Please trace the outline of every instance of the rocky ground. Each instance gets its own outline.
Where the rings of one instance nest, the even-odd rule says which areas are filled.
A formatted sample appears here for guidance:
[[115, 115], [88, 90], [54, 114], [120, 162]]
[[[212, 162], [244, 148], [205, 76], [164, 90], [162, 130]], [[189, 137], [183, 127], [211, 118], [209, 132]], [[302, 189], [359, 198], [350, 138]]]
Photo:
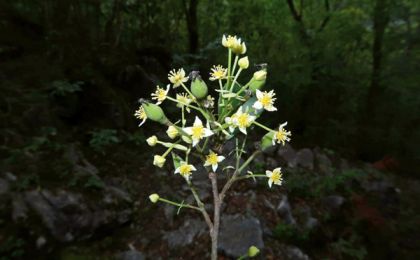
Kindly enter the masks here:
[[[172, 175], [171, 169], [157, 170], [145, 162], [128, 161], [128, 158], [139, 158], [138, 152], [124, 151], [114, 148], [112, 154], [87, 156], [76, 143], [62, 149], [60, 160], [66, 162], [62, 169], [34, 169], [36, 178], [18, 174], [20, 167], [27, 169], [27, 165], [20, 165], [0, 174], [0, 259], [114, 259], [204, 259], [209, 257], [210, 241], [206, 224], [198, 213], [162, 204], [151, 204], [148, 200], [149, 193], [158, 192], [161, 196], [180, 201], [193, 202], [193, 197], [182, 179]], [[416, 216], [420, 206], [416, 203], [420, 190], [420, 181], [376, 169], [376, 165], [348, 161], [331, 151], [319, 148], [294, 150], [289, 144], [279, 149], [273, 148], [262, 155], [250, 166], [255, 173], [280, 166], [284, 169], [284, 184], [270, 189], [265, 181], [244, 180], [236, 183], [228, 196], [224, 205], [219, 249], [221, 259], [234, 259], [244, 254], [249, 246], [254, 245], [261, 249], [260, 259], [420, 259], [418, 231], [420, 224]], [[207, 208], [211, 211], [210, 183], [206, 174], [202, 168], [192, 178], [202, 199], [209, 204]], [[52, 155], [47, 153], [32, 160], [45, 160]], [[226, 176], [219, 174], [220, 184], [226, 180]], [[51, 177], [51, 171], [59, 176]], [[125, 161], [117, 165], [116, 161]]]

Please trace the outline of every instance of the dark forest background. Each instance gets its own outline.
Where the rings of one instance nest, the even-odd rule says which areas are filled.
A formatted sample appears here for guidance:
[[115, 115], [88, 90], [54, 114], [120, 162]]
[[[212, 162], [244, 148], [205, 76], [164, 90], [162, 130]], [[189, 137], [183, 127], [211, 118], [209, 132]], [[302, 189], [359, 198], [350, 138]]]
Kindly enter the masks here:
[[[221, 45], [222, 34], [238, 35], [246, 42], [251, 64], [268, 63], [268, 75], [267, 86], [274, 89], [278, 97], [276, 118], [265, 118], [273, 128], [275, 123], [286, 121], [293, 134], [292, 145], [297, 148], [318, 146], [351, 160], [369, 162], [383, 161], [398, 174], [414, 177], [419, 177], [420, 148], [420, 2], [415, 0], [247, 0], [238, 1], [216, 0], [0, 0], [0, 142], [1, 170], [22, 176], [18, 189], [22, 190], [42, 186], [78, 185], [80, 180], [66, 174], [68, 165], [62, 162], [62, 151], [75, 144], [108, 175], [136, 170], [152, 158], [143, 141], [159, 127], [148, 121], [141, 129], [133, 115], [139, 104], [137, 99], [148, 96], [157, 84], [166, 85], [169, 69], [183, 67], [187, 72], [197, 68], [205, 76], [213, 64], [226, 64], [226, 51]], [[94, 178], [83, 181], [84, 187], [101, 187], [100, 181]]]

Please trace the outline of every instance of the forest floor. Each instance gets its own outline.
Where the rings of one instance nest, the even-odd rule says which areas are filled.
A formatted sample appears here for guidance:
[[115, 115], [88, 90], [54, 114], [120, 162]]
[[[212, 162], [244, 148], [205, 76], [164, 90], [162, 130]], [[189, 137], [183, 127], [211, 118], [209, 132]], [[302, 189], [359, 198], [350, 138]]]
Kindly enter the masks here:
[[[125, 260], [131, 254], [148, 259], [201, 259], [208, 256], [210, 242], [205, 224], [200, 215], [187, 209], [178, 210], [169, 205], [149, 203], [148, 196], [156, 191], [163, 197], [181, 201], [192, 202], [192, 198], [182, 178], [173, 175], [171, 167], [157, 170], [153, 167], [146, 147], [128, 143], [111, 144], [101, 152], [83, 149], [77, 144], [62, 145], [58, 148], [50, 144], [35, 152], [15, 155], [21, 163], [11, 163], [0, 177], [1, 183], [7, 183], [8, 188], [3, 190], [4, 205], [1, 210], [0, 254], [8, 259], [32, 257], [40, 259], [51, 257], [55, 259], [111, 259], [117, 256]], [[284, 169], [285, 180], [281, 187], [268, 188], [267, 182], [247, 180], [235, 184], [224, 206], [220, 259], [236, 258], [251, 245], [258, 245], [263, 249], [259, 259], [416, 259], [420, 257], [418, 236], [420, 224], [416, 217], [419, 209], [420, 182], [394, 173], [379, 171], [371, 165], [359, 162], [349, 162], [330, 151], [317, 148], [294, 150], [290, 145], [277, 150], [273, 150], [257, 159], [251, 166], [255, 172], [280, 165]], [[205, 203], [211, 204], [210, 187], [206, 173], [201, 169], [192, 176]], [[219, 182], [223, 183], [227, 177], [220, 175]], [[236, 241], [233, 245], [227, 241]]]

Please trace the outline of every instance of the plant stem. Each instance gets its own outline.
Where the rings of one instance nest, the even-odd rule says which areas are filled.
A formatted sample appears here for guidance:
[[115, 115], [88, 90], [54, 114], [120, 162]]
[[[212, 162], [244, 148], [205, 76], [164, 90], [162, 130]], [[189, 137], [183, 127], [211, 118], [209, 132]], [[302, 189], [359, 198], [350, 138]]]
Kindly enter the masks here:
[[228, 89], [229, 87], [230, 82], [231, 70], [231, 66], [232, 52], [230, 48], [229, 47], [228, 56], [228, 71], [227, 84]]
[[220, 215], [221, 201], [219, 195], [217, 181], [217, 176], [214, 172], [210, 172], [209, 175], [210, 181], [211, 179], [213, 193], [214, 203], [214, 211], [213, 224], [213, 228], [210, 233], [211, 237], [212, 244], [211, 251], [211, 259], [213, 260], [217, 260], [218, 239], [220, 223]]
[[163, 198], [159, 198], [159, 202], [160, 201], [176, 206], [181, 207], [185, 207], [198, 210], [200, 211], [202, 210], [198, 207], [187, 204], [182, 204], [171, 201]]
[[239, 76], [242, 70], [242, 68], [239, 68], [238, 72], [237, 73], [234, 78], [234, 79], [230, 88], [230, 92], [232, 92], [235, 84], [236, 84], [237, 79]]
[[257, 155], [262, 152], [258, 150], [257, 152], [256, 150], [238, 170], [237, 168], [231, 178], [227, 181], [219, 195], [220, 201], [220, 203], [222, 203], [227, 191], [231, 186], [237, 179], [237, 175], [239, 175], [242, 170], [254, 159], [256, 155]]
[[275, 132], [275, 131], [258, 122], [256, 121], [255, 121], [252, 123], [270, 132]]
[[232, 73], [231, 72], [232, 76], [235, 72], [236, 66], [238, 61], [239, 55], [235, 55], [235, 58], [233, 66]]
[[206, 210], [205, 209], [204, 205], [201, 201], [195, 189], [190, 180], [187, 180], [187, 183], [195, 199], [197, 204], [200, 209], [207, 224], [210, 230], [210, 234], [212, 232], [213, 228], [213, 224]]

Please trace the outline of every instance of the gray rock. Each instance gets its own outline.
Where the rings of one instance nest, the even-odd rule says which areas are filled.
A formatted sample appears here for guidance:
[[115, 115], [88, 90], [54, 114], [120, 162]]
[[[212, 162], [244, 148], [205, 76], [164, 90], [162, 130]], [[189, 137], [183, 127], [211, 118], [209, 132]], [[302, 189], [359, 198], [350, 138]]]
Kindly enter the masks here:
[[318, 226], [319, 222], [318, 219], [317, 219], [312, 216], [312, 212], [310, 207], [305, 205], [299, 208], [299, 213], [301, 217], [304, 228], [307, 229], [311, 230]]
[[57, 212], [56, 211], [41, 194], [40, 192], [36, 191], [29, 191], [25, 193], [25, 200], [28, 205], [40, 216], [44, 224], [54, 237], [59, 240], [63, 242], [73, 241], [73, 234], [69, 233], [66, 227], [67, 224], [63, 215]]
[[69, 242], [78, 239], [83, 239], [91, 237], [98, 228], [103, 227], [110, 227], [123, 224], [129, 221], [132, 212], [131, 209], [102, 209], [100, 204], [96, 202], [88, 205], [81, 194], [60, 190], [55, 193], [47, 190], [39, 191], [35, 190], [25, 192], [24, 199], [26, 203], [39, 217], [44, 225], [54, 238], [61, 242]]
[[17, 180], [17, 177], [13, 174], [10, 172], [6, 172], [5, 175], [5, 177], [8, 181], [13, 182]]
[[278, 206], [277, 207], [277, 211], [282, 218], [286, 224], [295, 225], [296, 223], [296, 221], [292, 214], [291, 207], [289, 203], [287, 195], [282, 195], [282, 198]]
[[311, 170], [315, 169], [314, 168], [314, 156], [311, 150], [307, 148], [305, 148], [300, 150], [296, 153], [295, 164], [297, 166], [298, 166]]
[[325, 208], [330, 211], [335, 211], [341, 208], [342, 205], [344, 204], [345, 200], [346, 199], [341, 196], [337, 195], [332, 195], [325, 197], [322, 199], [322, 203]]
[[317, 169], [322, 173], [327, 174], [331, 174], [333, 171], [332, 163], [328, 156], [323, 153], [318, 149], [315, 149], [315, 156], [317, 164]]
[[27, 219], [27, 215], [28, 209], [24, 200], [21, 194], [19, 193], [15, 193], [17, 194], [13, 194], [12, 199], [12, 218], [15, 223], [21, 220], [23, 220]]
[[361, 185], [364, 190], [370, 192], [386, 192], [386, 191], [394, 188], [394, 186], [392, 182], [388, 180], [384, 179], [380, 179], [382, 180], [376, 180], [370, 181], [372, 180], [367, 180], [363, 181]]
[[73, 167], [73, 172], [78, 175], [84, 176], [88, 175], [93, 176], [99, 178], [97, 175], [99, 171], [96, 167], [86, 160], [83, 154], [80, 150], [77, 149], [76, 144], [72, 144], [68, 146], [67, 150], [64, 155], [64, 157]]
[[46, 238], [43, 236], [41, 236], [37, 238], [36, 243], [37, 249], [41, 249], [47, 242]]
[[104, 188], [106, 189], [105, 190], [114, 196], [117, 201], [116, 203], [118, 203], [118, 201], [124, 201], [130, 203], [133, 201], [131, 197], [126, 191], [114, 186], [108, 186]]
[[6, 180], [2, 178], [0, 178], [0, 195], [3, 195], [9, 192], [10, 188], [9, 182]]
[[292, 167], [296, 167], [296, 152], [292, 147], [290, 144], [285, 144], [284, 146], [280, 146], [277, 151], [277, 154], [281, 161], [288, 166], [294, 168]]
[[347, 160], [342, 158], [341, 157], [339, 164], [339, 169], [342, 171], [349, 170], [350, 168], [350, 166]]
[[200, 219], [186, 219], [183, 225], [179, 229], [172, 231], [164, 233], [163, 238], [168, 242], [168, 246], [173, 249], [173, 248], [186, 246], [192, 243], [195, 237], [207, 232], [208, 232], [206, 223]]
[[310, 259], [302, 250], [297, 247], [288, 245], [282, 245], [281, 248], [282, 259], [293, 260], [306, 260]]
[[116, 259], [123, 260], [142, 260], [146, 259], [144, 255], [140, 252], [136, 250], [127, 250], [129, 251], [122, 252], [118, 254], [117, 253]]
[[220, 233], [219, 238], [219, 249], [223, 251], [228, 255], [236, 258], [247, 253], [248, 248], [251, 246], [255, 246], [260, 249], [264, 248], [264, 244], [262, 236], [263, 233], [261, 225], [259, 220], [253, 217], [245, 217], [238, 215], [229, 215], [222, 217]]

